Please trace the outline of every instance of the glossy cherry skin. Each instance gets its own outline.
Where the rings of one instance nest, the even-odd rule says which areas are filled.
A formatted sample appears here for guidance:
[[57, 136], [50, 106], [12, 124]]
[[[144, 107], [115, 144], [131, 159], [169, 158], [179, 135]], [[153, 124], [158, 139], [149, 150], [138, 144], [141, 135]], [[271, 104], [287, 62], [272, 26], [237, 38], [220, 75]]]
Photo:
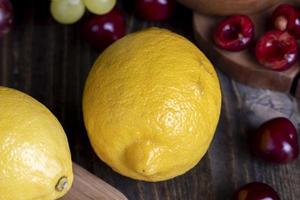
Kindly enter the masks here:
[[135, 0], [135, 11], [136, 13], [141, 19], [149, 21], [163, 21], [168, 19], [172, 14], [174, 9], [175, 1], [176, 0]]
[[234, 195], [233, 200], [280, 200], [280, 199], [277, 193], [273, 188], [266, 184], [258, 182], [253, 182], [248, 184], [247, 184], [238, 190]]
[[274, 28], [283, 31], [287, 31], [297, 39], [299, 39], [300, 37], [300, 12], [295, 9], [292, 5], [288, 4], [282, 4], [278, 6], [272, 14], [272, 24]]
[[253, 23], [251, 19], [247, 16], [245, 15], [235, 15], [228, 17], [221, 21], [217, 26], [214, 31], [213, 38], [216, 45], [221, 48], [230, 51], [240, 51], [246, 49], [250, 44], [254, 37], [255, 32]]
[[265, 160], [270, 161], [276, 163], [286, 163], [290, 162], [294, 160], [298, 157], [299, 153], [299, 146], [298, 142], [297, 131], [293, 124], [290, 120], [286, 118], [280, 117], [281, 118], [276, 118], [266, 122], [259, 127], [253, 135], [251, 139], [251, 149], [254, 154], [255, 155]]
[[297, 61], [298, 55], [298, 47], [297, 42], [294, 37], [287, 32], [283, 32], [278, 30], [274, 30], [266, 33], [259, 39], [256, 45], [255, 52], [256, 58], [258, 62], [267, 68], [278, 71], [282, 71], [288, 69]]
[[119, 9], [115, 8], [112, 11], [107, 14], [103, 15], [92, 15], [84, 22], [83, 29], [83, 35], [86, 41], [88, 41], [95, 49], [102, 50], [104, 49], [117, 40], [124, 36], [126, 32], [125, 19], [123, 14]]
[[10, 31], [13, 21], [13, 10], [12, 5], [10, 1], [11, 0], [0, 0], [0, 33], [0, 37], [2, 37]]

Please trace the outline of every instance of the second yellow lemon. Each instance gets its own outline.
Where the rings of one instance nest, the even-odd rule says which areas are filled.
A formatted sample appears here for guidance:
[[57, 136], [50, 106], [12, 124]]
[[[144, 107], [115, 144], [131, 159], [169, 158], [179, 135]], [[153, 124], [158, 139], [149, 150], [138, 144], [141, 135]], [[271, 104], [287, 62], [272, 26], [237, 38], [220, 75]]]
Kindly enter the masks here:
[[221, 93], [218, 79], [213, 67], [209, 61], [201, 51], [185, 38], [164, 29], [153, 28], [131, 34], [116, 42], [103, 52], [95, 63], [86, 82], [83, 101], [83, 110], [85, 123], [91, 143], [98, 156], [116, 171], [126, 176], [136, 179], [148, 181], [159, 181], [169, 179], [184, 173], [196, 165], [206, 152], [213, 137], [219, 117], [221, 104]]
[[0, 179], [0, 200], [53, 200], [64, 196], [71, 187], [73, 180], [72, 164], [70, 152], [67, 139], [63, 128], [53, 114], [43, 105], [31, 97], [23, 93], [16, 90], [4, 87], [0, 87]]

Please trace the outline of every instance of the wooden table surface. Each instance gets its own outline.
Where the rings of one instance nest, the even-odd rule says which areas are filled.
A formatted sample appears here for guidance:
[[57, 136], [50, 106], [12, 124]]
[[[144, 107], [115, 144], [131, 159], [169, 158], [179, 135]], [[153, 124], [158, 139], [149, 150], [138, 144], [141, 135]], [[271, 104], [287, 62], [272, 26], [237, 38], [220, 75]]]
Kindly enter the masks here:
[[[93, 50], [81, 38], [81, 27], [80, 23], [70, 26], [60, 25], [53, 21], [49, 13], [49, 0], [13, 0], [16, 14], [15, 25], [12, 31], [0, 41], [0, 84], [19, 89], [28, 93], [46, 105], [56, 115], [63, 125], [68, 136], [73, 160], [121, 191], [130, 199], [153, 200], [225, 200], [230, 198], [234, 190], [246, 183], [253, 181], [260, 181], [270, 184], [278, 191], [283, 200], [300, 200], [300, 159], [288, 165], [273, 165], [255, 159], [250, 156], [247, 147], [247, 136], [252, 129], [264, 120], [282, 115], [292, 118], [299, 129], [299, 101], [286, 95], [265, 90], [254, 89], [237, 83], [219, 72], [223, 94], [222, 113], [219, 125], [214, 140], [207, 154], [197, 166], [184, 175], [171, 180], [157, 183], [149, 183], [132, 180], [117, 174], [97, 158], [88, 141], [82, 118], [81, 105], [81, 97], [84, 83], [90, 68], [99, 53]], [[140, 30], [150, 26], [166, 27], [193, 40], [192, 19], [192, 12], [180, 6], [177, 7], [173, 18], [163, 23], [146, 23], [134, 17], [128, 7], [128, 0], [119, 0], [120, 6], [126, 10], [128, 32]]]

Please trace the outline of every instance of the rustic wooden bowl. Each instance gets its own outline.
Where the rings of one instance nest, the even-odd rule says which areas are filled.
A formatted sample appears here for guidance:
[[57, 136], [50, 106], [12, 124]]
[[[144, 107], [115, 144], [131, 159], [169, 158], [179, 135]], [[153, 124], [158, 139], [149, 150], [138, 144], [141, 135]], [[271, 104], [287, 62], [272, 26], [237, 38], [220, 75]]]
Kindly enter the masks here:
[[[220, 49], [214, 45], [212, 38], [212, 31], [221, 18], [219, 17], [200, 14], [194, 12], [193, 21], [195, 37], [201, 49], [204, 50], [207, 55], [211, 55], [214, 59], [213, 61], [215, 65], [228, 75], [235, 80], [254, 87], [270, 89], [282, 92], [291, 93], [297, 97], [300, 97], [300, 83], [299, 79], [300, 75], [300, 63], [298, 62], [288, 70], [281, 72], [273, 71], [265, 68], [256, 61], [255, 56], [250, 49], [239, 52], [230, 52]], [[261, 13], [250, 15], [255, 25], [256, 31], [256, 38], [260, 37], [266, 30], [264, 29], [266, 20], [276, 6]]]
[[186, 6], [197, 12], [206, 14], [210, 15], [214, 15], [223, 16], [235, 14], [250, 14], [259, 12], [271, 7], [277, 3], [281, 1], [282, 0], [177, 0]]

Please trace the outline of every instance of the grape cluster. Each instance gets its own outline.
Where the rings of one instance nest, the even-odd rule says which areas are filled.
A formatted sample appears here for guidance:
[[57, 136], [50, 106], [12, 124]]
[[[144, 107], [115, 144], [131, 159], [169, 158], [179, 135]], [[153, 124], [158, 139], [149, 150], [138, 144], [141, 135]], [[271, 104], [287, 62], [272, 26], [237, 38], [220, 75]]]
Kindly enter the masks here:
[[[115, 7], [116, 3], [116, 0], [52, 0], [50, 8], [53, 17], [57, 21], [63, 24], [72, 24], [80, 20], [84, 14], [86, 9], [92, 14], [87, 16], [83, 23], [83, 36], [88, 43], [97, 50], [103, 50], [111, 44], [125, 35], [126, 31], [125, 18], [123, 12], [119, 9]], [[131, 4], [136, 15], [141, 19], [149, 21], [163, 21], [169, 19], [172, 13], [175, 4], [175, 0], [131, 0]]]
[[53, 0], [51, 1], [50, 10], [52, 15], [54, 19], [60, 23], [65, 24], [72, 24], [76, 22], [81, 19], [84, 14], [86, 9], [90, 11], [90, 12], [94, 14], [101, 15], [105, 14], [111, 11], [115, 5], [116, 4], [116, 0]]

